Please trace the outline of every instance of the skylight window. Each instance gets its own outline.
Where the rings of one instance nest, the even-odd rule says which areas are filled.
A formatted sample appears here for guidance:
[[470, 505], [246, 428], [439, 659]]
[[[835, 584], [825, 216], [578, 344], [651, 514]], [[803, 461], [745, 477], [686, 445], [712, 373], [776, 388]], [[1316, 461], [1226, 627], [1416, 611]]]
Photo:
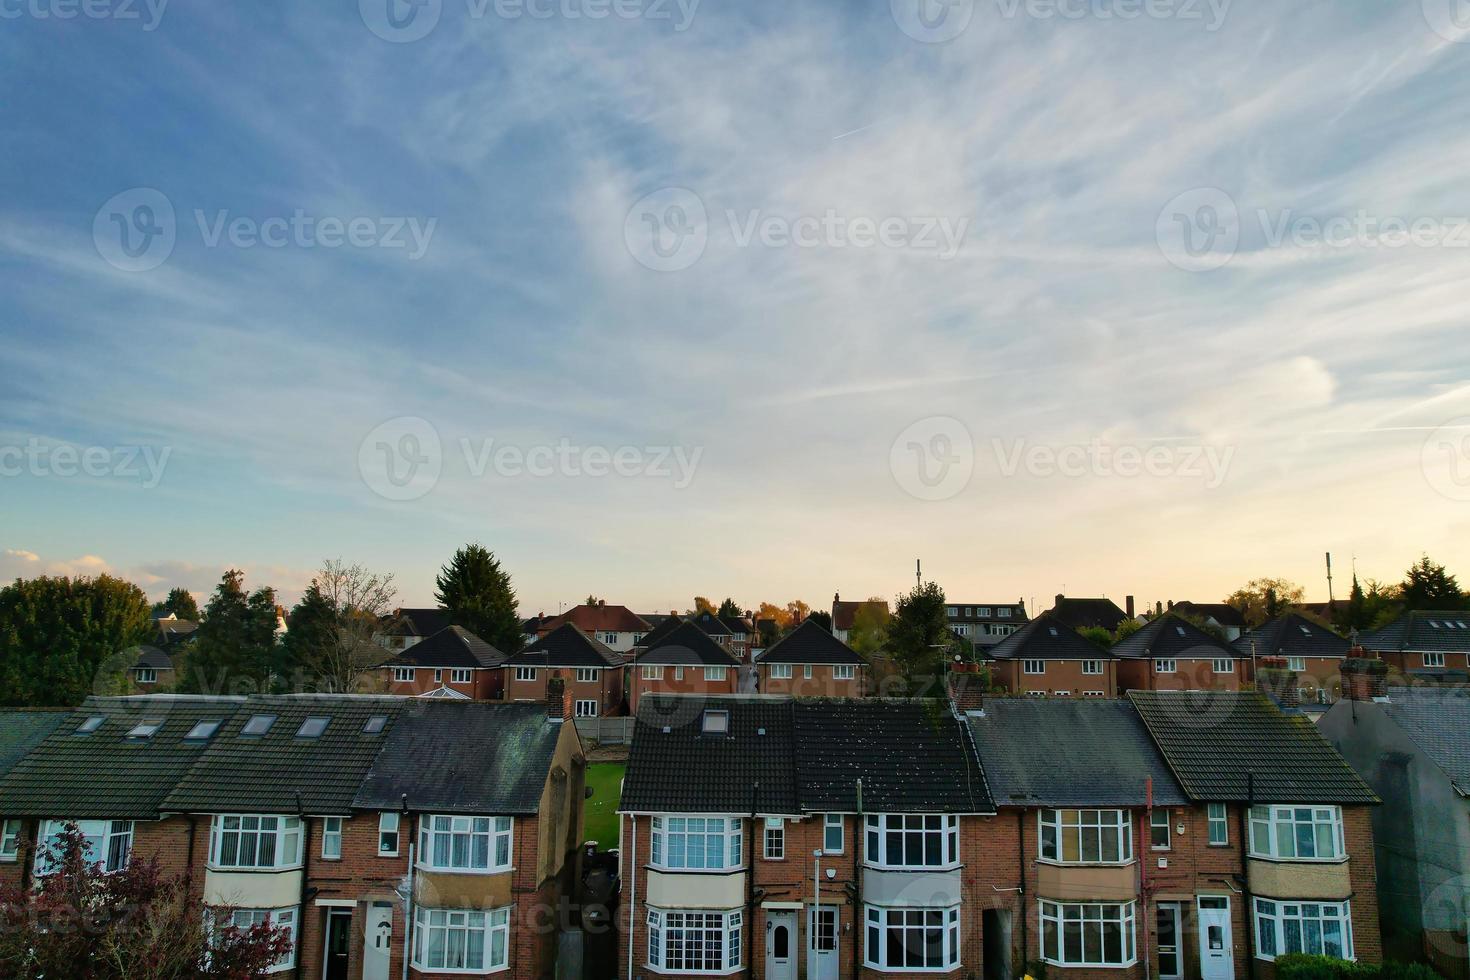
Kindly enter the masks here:
[[703, 716], [703, 734], [724, 735], [729, 734], [729, 712], [722, 710], [706, 710]]
[[1432, 619], [1428, 621], [1430, 626], [1435, 629], [1441, 628], [1440, 623], [1436, 620]]
[[158, 732], [163, 723], [163, 719], [145, 719], [128, 732], [127, 737], [131, 739], [145, 739], [150, 738]]
[[1186, 635], [1184, 628], [1182, 626], [1176, 625], [1176, 631], [1178, 635], [1182, 637]]
[[212, 738], [219, 729], [221, 722], [217, 720], [205, 720], [197, 723], [186, 735], [185, 739], [191, 741], [203, 741]]
[[386, 726], [387, 718], [385, 715], [375, 715], [368, 718], [364, 725], [362, 730], [364, 734], [374, 735], [382, 732]]
[[1299, 624], [1299, 628], [1304, 635], [1311, 636], [1312, 634], [1311, 630], [1307, 626]]
[[75, 729], [74, 734], [79, 735], [89, 735], [98, 730], [105, 720], [104, 716], [93, 716], [88, 718]]
[[259, 714], [251, 717], [241, 731], [241, 735], [256, 737], [265, 735], [272, 727], [276, 719], [276, 715]]
[[1051, 636], [1059, 636], [1058, 630], [1054, 627], [1050, 627], [1049, 630]]
[[327, 727], [330, 719], [326, 717], [309, 717], [304, 720], [297, 733], [297, 738], [318, 738], [323, 734]]

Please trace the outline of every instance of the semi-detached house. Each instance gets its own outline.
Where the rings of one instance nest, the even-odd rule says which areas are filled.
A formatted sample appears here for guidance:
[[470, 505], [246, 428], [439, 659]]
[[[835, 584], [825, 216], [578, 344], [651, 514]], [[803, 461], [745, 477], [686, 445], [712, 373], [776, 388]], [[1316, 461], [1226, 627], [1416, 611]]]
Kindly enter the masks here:
[[1117, 670], [1120, 690], [1249, 690], [1254, 686], [1253, 664], [1250, 658], [1242, 658], [1238, 650], [1219, 638], [1201, 629], [1180, 615], [1171, 612], [1160, 615], [1114, 645], [1110, 652], [1118, 659]]
[[629, 685], [630, 712], [637, 714], [642, 697], [649, 694], [684, 694], [713, 696], [736, 693], [740, 664], [730, 652], [695, 623], [682, 622], [670, 628], [659, 627], [661, 634], [636, 656]]
[[575, 717], [599, 717], [617, 714], [622, 704], [624, 666], [622, 657], [607, 645], [571, 623], [565, 623], [506, 660], [506, 700], [514, 702], [532, 701], [539, 702], [546, 700], [549, 681], [556, 677], [562, 681], [570, 695]]
[[980, 653], [981, 658], [990, 664], [993, 684], [1015, 694], [1040, 696], [1106, 698], [1115, 697], [1118, 690], [1117, 658], [1110, 652], [1082, 636], [1050, 611], [1042, 614], [996, 645]]
[[505, 692], [504, 667], [508, 656], [464, 627], [449, 626], [393, 655], [378, 669], [384, 688], [390, 694], [412, 696], [433, 696], [482, 700], [500, 699]]

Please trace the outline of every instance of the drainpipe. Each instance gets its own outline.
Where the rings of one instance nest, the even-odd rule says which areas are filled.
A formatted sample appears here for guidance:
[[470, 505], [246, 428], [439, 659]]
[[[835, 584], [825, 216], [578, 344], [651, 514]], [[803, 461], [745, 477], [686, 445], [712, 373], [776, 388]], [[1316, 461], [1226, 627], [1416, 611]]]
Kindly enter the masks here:
[[1256, 962], [1256, 939], [1250, 869], [1248, 838], [1250, 809], [1254, 804], [1254, 771], [1247, 771], [1247, 806], [1240, 812], [1238, 821], [1240, 842], [1239, 846], [1242, 863], [1242, 899], [1244, 906], [1244, 914], [1243, 919], [1247, 940], [1248, 974], [1251, 980], [1256, 980], [1257, 973]]
[[630, 824], [629, 845], [630, 852], [628, 868], [630, 884], [628, 900], [629, 912], [629, 921], [627, 937], [627, 976], [624, 980], [632, 980], [634, 960], [634, 931], [636, 910], [637, 860], [637, 814], [629, 813]]
[[296, 922], [296, 937], [293, 976], [300, 980], [302, 967], [302, 939], [305, 934], [305, 922], [307, 911], [307, 905], [310, 862], [310, 823], [304, 814], [301, 794], [298, 790], [295, 794], [297, 815], [302, 827], [302, 866], [300, 892]]
[[1030, 960], [1028, 928], [1028, 901], [1026, 893], [1025, 869], [1026, 855], [1025, 837], [1026, 809], [1017, 810], [1019, 875], [1018, 900], [1020, 922], [1022, 957], [1021, 970], [1025, 972]]
[[1145, 820], [1139, 830], [1139, 887], [1143, 925], [1143, 959], [1145, 980], [1150, 980], [1152, 975], [1150, 962], [1149, 925], [1150, 893], [1148, 879], [1148, 860], [1152, 860], [1151, 844], [1153, 801], [1153, 783], [1151, 776], [1145, 778]]
[[862, 900], [862, 857], [858, 850], [865, 846], [866, 835], [863, 808], [863, 781], [859, 777], [856, 781], [856, 813], [854, 833], [853, 860], [854, 903], [853, 922], [853, 965], [854, 975], [858, 975], [862, 968], [863, 959], [860, 946], [866, 927], [866, 918]]
[[[410, 962], [412, 957], [415, 874], [415, 836], [410, 833], [407, 853], [408, 863], [405, 901], [404, 952], [401, 967], [402, 980], [408, 980]], [[400, 823], [400, 836], [404, 832]]]
[[747, 956], [746, 977], [755, 978], [754, 961], [755, 935], [755, 887], [754, 878], [756, 867], [756, 839], [757, 835], [756, 818], [757, 800], [759, 789], [759, 781], [752, 782], [751, 797], [750, 831], [748, 835], [749, 855], [747, 876], [747, 907], [745, 929]]

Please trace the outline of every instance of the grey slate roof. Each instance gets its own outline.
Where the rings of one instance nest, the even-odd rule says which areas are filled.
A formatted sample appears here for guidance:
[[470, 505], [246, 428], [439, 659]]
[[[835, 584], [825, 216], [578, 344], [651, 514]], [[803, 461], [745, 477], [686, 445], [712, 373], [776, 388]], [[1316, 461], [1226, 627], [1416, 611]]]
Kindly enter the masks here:
[[458, 626], [449, 626], [396, 654], [389, 662], [406, 665], [445, 668], [491, 668], [503, 665], [507, 659], [506, 655], [470, 631]]
[[527, 814], [536, 813], [563, 724], [549, 722], [544, 705], [471, 701], [417, 700], [400, 715], [352, 801], [354, 807], [364, 809], [399, 809], [406, 793], [411, 810], [448, 813]]
[[1189, 802], [1132, 704], [1119, 700], [1022, 699], [987, 699], [982, 713], [970, 713], [967, 718], [996, 806], [1105, 807], [1143, 806], [1147, 798], [1145, 779], [1152, 777], [1154, 803], [1164, 806], [1184, 805]]
[[132, 649], [137, 652], [137, 658], [132, 665], [133, 670], [140, 667], [152, 668], [159, 670], [174, 670], [174, 663], [172, 657], [164, 651], [153, 645], [141, 645]]
[[696, 623], [682, 622], [649, 645], [636, 661], [640, 665], [726, 666], [735, 668], [740, 662], [728, 651], [712, 639]]
[[1079, 634], [1052, 613], [1045, 612], [994, 646], [982, 652], [982, 657], [1005, 660], [1032, 659], [1063, 660], [1109, 659], [1112, 654]]
[[[0, 811], [12, 816], [75, 818], [155, 819], [165, 811], [164, 799], [207, 749], [209, 743], [186, 740], [185, 736], [199, 721], [212, 720], [228, 722], [243, 705], [243, 698], [226, 698], [152, 695], [140, 697], [87, 699], [0, 780]], [[126, 734], [143, 720], [162, 720], [162, 727], [149, 739], [129, 739]], [[90, 736], [74, 734], [83, 721], [94, 716], [106, 719]]]
[[1394, 688], [1389, 689], [1387, 702], [1380, 702], [1379, 706], [1405, 733], [1448, 776], [1461, 795], [1470, 795], [1470, 693], [1460, 688]]
[[1128, 695], [1187, 795], [1195, 801], [1246, 802], [1249, 779], [1253, 774], [1255, 801], [1262, 803], [1338, 804], [1377, 804], [1378, 798], [1324, 738], [1310, 719], [1299, 713], [1287, 714], [1265, 696], [1256, 692], [1163, 692], [1133, 691]]
[[1236, 648], [1194, 625], [1180, 616], [1169, 613], [1154, 619], [1129, 636], [1114, 645], [1112, 652], [1115, 656], [1125, 659], [1193, 659], [1236, 658], [1240, 654]]
[[605, 668], [622, 664], [622, 657], [598, 640], [588, 635], [569, 621], [510, 657], [506, 664], [514, 666], [577, 667]]
[[720, 617], [708, 612], [703, 612], [693, 617], [691, 621], [703, 631], [713, 636], [722, 636], [729, 635], [733, 632]]
[[[224, 726], [199, 758], [166, 797], [162, 809], [171, 812], [252, 812], [326, 814], [349, 814], [358, 787], [407, 701], [391, 697], [287, 695], [251, 697]], [[253, 715], [276, 715], [275, 724], [261, 737], [244, 736], [241, 731]], [[298, 738], [303, 721], [311, 717], [331, 719], [319, 738]], [[372, 716], [387, 716], [385, 732], [374, 735], [363, 732], [364, 725]]]
[[1447, 611], [1411, 611], [1379, 630], [1362, 635], [1359, 642], [1367, 650], [1378, 652], [1470, 652], [1470, 613]]
[[1346, 658], [1351, 646], [1350, 641], [1319, 623], [1294, 612], [1289, 612], [1242, 635], [1235, 642], [1235, 647], [1242, 655], [1249, 656], [1253, 653], [1257, 656], [1287, 656], [1325, 658]]
[[0, 777], [7, 773], [31, 751], [60, 726], [71, 713], [71, 709], [42, 709], [9, 708], [0, 710]]
[[862, 666], [864, 662], [852, 649], [815, 621], [809, 619], [765, 650], [759, 659], [759, 664], [778, 663], [801, 664], [847, 664]]

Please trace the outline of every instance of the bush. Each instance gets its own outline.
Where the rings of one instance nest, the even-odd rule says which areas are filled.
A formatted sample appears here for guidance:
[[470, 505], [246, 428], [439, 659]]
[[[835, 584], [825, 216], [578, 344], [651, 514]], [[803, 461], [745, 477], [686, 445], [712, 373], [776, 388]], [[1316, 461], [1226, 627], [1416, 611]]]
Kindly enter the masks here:
[[1330, 957], [1299, 954], [1285, 954], [1275, 960], [1277, 980], [1441, 980], [1438, 973], [1424, 964], [1391, 962], [1380, 965], [1342, 960]]
[[1441, 980], [1440, 976], [1433, 968], [1421, 963], [1405, 963], [1390, 962], [1384, 963], [1380, 975], [1381, 980]]

